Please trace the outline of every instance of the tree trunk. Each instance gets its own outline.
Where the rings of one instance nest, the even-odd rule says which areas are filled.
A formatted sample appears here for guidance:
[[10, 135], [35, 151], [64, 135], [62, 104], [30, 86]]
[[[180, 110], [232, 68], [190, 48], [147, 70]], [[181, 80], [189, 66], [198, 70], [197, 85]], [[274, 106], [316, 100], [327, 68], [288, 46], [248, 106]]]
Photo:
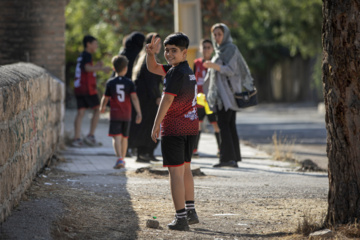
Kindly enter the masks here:
[[324, 95], [326, 110], [327, 146], [327, 153], [329, 160], [329, 176], [328, 213], [326, 219], [326, 223], [330, 224], [354, 222], [356, 219], [360, 221], [360, 11], [360, 0], [323, 0], [323, 25], [322, 29], [323, 57], [323, 65], [322, 65], [324, 89]]

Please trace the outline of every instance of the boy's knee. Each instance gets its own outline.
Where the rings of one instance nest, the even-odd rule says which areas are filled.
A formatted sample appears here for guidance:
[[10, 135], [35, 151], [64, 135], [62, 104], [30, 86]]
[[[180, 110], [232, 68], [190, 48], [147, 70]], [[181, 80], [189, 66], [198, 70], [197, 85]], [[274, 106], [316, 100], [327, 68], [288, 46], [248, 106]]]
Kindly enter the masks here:
[[185, 163], [185, 169], [184, 167], [185, 174], [190, 173], [191, 173], [191, 168], [190, 163]]
[[168, 168], [170, 175], [175, 177], [178, 176], [183, 176], [184, 172], [184, 166], [180, 166], [178, 167], [170, 167]]
[[99, 114], [100, 112], [99, 108], [94, 108], [93, 111], [94, 116], [95, 114]]
[[85, 113], [85, 109], [78, 109], [77, 114], [78, 117], [82, 118], [83, 117]]

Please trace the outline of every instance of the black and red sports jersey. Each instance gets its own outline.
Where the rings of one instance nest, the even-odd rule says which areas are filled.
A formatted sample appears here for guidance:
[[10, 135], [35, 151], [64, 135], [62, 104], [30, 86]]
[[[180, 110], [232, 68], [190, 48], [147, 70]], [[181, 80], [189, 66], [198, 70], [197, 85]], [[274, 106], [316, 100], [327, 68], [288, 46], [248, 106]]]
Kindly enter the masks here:
[[203, 86], [205, 77], [208, 69], [203, 66], [204, 60], [203, 58], [199, 58], [194, 60], [194, 71], [198, 87], [198, 93], [203, 93]]
[[96, 73], [94, 72], [86, 72], [85, 69], [85, 65], [90, 64], [88, 65], [93, 65], [92, 61], [92, 57], [90, 53], [83, 51], [80, 55], [77, 60], [77, 63], [75, 71], [75, 79], [74, 83], [75, 95], [79, 96], [88, 95], [93, 95], [97, 94], [96, 77]]
[[108, 80], [106, 85], [105, 96], [110, 97], [110, 120], [117, 121], [131, 121], [131, 100], [130, 94], [136, 94], [135, 86], [133, 82], [129, 79], [125, 77], [121, 77], [117, 76]]
[[185, 61], [174, 67], [170, 65], [163, 65], [163, 68], [166, 73], [164, 81], [164, 87], [163, 94], [170, 94], [176, 96], [164, 118], [161, 127], [161, 136], [174, 136], [197, 135], [199, 126], [198, 121], [197, 109], [196, 104], [197, 88], [195, 76], [188, 64], [189, 62]]

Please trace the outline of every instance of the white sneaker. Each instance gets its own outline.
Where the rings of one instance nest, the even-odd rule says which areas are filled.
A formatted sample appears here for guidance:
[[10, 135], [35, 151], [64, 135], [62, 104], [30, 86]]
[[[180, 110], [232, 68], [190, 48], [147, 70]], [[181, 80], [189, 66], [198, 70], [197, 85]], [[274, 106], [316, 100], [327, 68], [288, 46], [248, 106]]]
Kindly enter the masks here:
[[97, 146], [102, 145], [98, 142], [97, 142], [94, 136], [89, 136], [88, 134], [88, 136], [84, 138], [84, 141], [87, 145], [92, 146]]
[[84, 145], [83, 141], [81, 139], [77, 139], [73, 141], [71, 145], [74, 147], [83, 147]]

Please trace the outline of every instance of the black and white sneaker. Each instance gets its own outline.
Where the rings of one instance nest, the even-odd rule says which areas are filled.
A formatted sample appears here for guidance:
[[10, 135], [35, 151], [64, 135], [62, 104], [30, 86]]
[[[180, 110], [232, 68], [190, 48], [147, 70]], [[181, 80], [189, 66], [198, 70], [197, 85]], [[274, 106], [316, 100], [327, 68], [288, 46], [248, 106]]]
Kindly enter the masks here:
[[192, 153], [192, 157], [195, 158], [199, 158], [199, 154], [198, 151], [196, 151]]
[[189, 209], [191, 210], [187, 210], [187, 216], [188, 224], [190, 225], [199, 223], [199, 219], [195, 210], [196, 209]]
[[159, 162], [162, 160], [157, 159], [154, 155], [150, 155], [151, 161]]
[[151, 157], [147, 154], [139, 154], [136, 160], [136, 162], [149, 163], [150, 163], [151, 159]]
[[238, 165], [236, 161], [230, 161], [228, 162], [221, 162], [212, 166], [215, 168], [228, 167], [238, 168]]
[[84, 144], [82, 140], [80, 139], [75, 139], [71, 144], [71, 146], [76, 147], [84, 147]]
[[188, 231], [189, 231], [190, 228], [189, 227], [188, 222], [186, 217], [181, 218], [177, 218], [175, 215], [175, 219], [171, 222], [173, 223], [168, 224], [168, 228], [171, 230]]
[[97, 141], [96, 142], [95, 136], [91, 135], [89, 135], [83, 139], [84, 143], [85, 143], [89, 146], [93, 147], [98, 146], [102, 146], [102, 143]]

